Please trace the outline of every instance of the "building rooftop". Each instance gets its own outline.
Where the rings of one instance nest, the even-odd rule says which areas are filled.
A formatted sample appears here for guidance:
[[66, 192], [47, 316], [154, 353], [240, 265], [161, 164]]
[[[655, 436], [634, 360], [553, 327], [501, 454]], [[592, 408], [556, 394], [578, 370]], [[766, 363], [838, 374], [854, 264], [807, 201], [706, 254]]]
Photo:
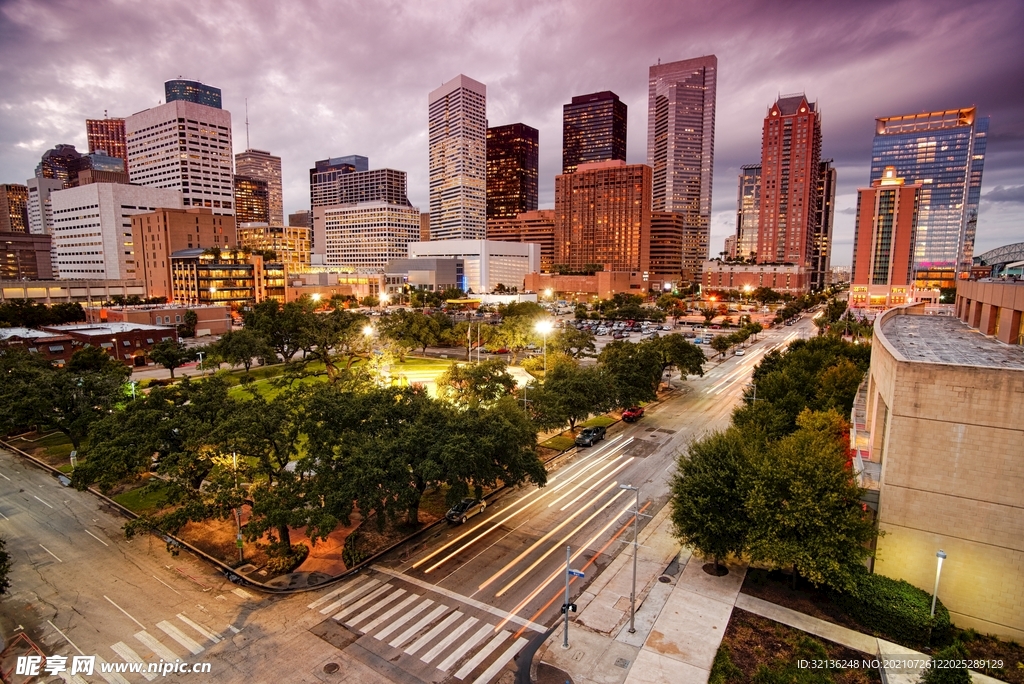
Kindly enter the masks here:
[[882, 321], [881, 332], [894, 349], [907, 360], [928, 363], [943, 363], [970, 366], [1024, 370], [1024, 346], [1003, 344], [972, 329], [955, 317], [928, 315], [894, 315]]
[[84, 323], [56, 326], [49, 326], [44, 328], [52, 333], [72, 332], [83, 335], [107, 336], [127, 333], [135, 330], [166, 332], [175, 330], [174, 326], [164, 326], [140, 323], [122, 322], [107, 322], [105, 323]]
[[0, 328], [0, 340], [5, 340], [13, 338], [30, 339], [37, 339], [59, 337], [60, 333], [39, 330], [23, 327], [12, 327], [10, 328]]

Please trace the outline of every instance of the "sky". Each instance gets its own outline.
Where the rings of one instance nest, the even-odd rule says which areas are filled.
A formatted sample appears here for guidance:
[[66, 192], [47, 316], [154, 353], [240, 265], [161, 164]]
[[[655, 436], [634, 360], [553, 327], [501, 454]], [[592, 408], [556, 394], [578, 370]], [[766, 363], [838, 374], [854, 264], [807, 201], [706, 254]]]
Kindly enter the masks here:
[[857, 188], [867, 185], [875, 117], [972, 106], [991, 119], [975, 253], [1024, 239], [1024, 8], [1022, 0], [893, 0], [886, 2], [626, 0], [498, 1], [447, 0], [443, 2], [345, 1], [0, 0], [0, 183], [25, 183], [45, 150], [65, 142], [87, 151], [84, 119], [129, 115], [161, 103], [164, 81], [182, 76], [222, 88], [224, 108], [232, 112], [234, 152], [246, 149], [245, 103], [248, 99], [249, 145], [283, 157], [285, 213], [308, 208], [308, 170], [317, 159], [354, 154], [369, 156], [370, 167], [406, 170], [411, 203], [427, 211], [427, 97], [430, 90], [462, 73], [486, 84], [489, 125], [523, 122], [540, 130], [540, 207], [553, 207], [554, 177], [561, 169], [561, 108], [572, 96], [605, 90], [615, 91], [629, 107], [627, 162], [646, 163], [648, 68], [653, 64], [715, 53], [718, 63], [711, 254], [716, 255], [735, 226], [738, 167], [760, 161], [760, 124], [778, 95], [804, 92], [823, 112], [823, 157], [834, 159], [839, 174], [832, 264], [850, 264]]

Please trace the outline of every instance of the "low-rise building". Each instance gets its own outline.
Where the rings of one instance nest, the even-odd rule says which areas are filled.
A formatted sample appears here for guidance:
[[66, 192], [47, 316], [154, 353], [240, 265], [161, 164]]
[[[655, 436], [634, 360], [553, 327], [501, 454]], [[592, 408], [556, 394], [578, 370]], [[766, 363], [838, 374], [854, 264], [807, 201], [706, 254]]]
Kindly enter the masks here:
[[297, 273], [307, 270], [310, 265], [310, 229], [299, 226], [272, 226], [266, 223], [239, 223], [236, 228], [237, 246], [260, 252], [273, 251], [279, 261], [287, 266], [289, 273]]
[[11, 328], [0, 328], [0, 347], [12, 346], [25, 348], [30, 354], [36, 354], [56, 366], [62, 366], [66, 364], [77, 347], [73, 344], [72, 338], [67, 335], [23, 327], [13, 327]]
[[624, 272], [599, 271], [592, 274], [553, 274], [531, 273], [525, 277], [525, 291], [539, 293], [551, 290], [553, 295], [564, 299], [578, 301], [588, 301], [595, 298], [608, 300], [618, 293], [624, 293], [646, 296], [650, 288], [648, 274], [636, 271]]
[[[65, 363], [77, 349], [89, 345], [103, 349], [113, 358], [130, 367], [142, 367], [152, 364], [149, 354], [154, 345], [164, 340], [178, 339], [174, 326], [160, 326], [138, 323], [111, 322], [107, 323], [83, 323], [55, 326], [42, 326], [39, 331], [50, 334], [70, 338], [71, 342], [61, 353]], [[48, 349], [54, 349], [62, 343], [47, 344]]]
[[384, 274], [366, 274], [324, 269], [290, 275], [286, 293], [287, 301], [291, 302], [305, 297], [324, 302], [335, 296], [352, 297], [359, 299], [369, 296], [379, 297], [384, 290]]
[[384, 270], [384, 290], [392, 300], [397, 296], [415, 290], [423, 290], [441, 292], [452, 288], [467, 291], [464, 260], [455, 258], [410, 258], [394, 260], [388, 263]]
[[260, 255], [233, 250], [200, 249], [196, 248], [177, 251], [171, 255], [172, 289], [173, 303], [189, 305], [225, 305], [237, 311], [271, 298], [283, 303], [287, 300], [287, 271], [282, 263], [266, 263]]
[[25, 299], [37, 303], [49, 305], [62, 302], [77, 302], [97, 305], [120, 298], [138, 297], [143, 298], [147, 297], [145, 281], [130, 279], [126, 280], [84, 279], [82, 280], [24, 280], [0, 282], [0, 301]]
[[193, 311], [196, 315], [195, 337], [224, 334], [231, 329], [232, 320], [230, 307], [225, 305], [187, 306], [172, 304], [162, 305], [104, 306], [85, 308], [87, 323], [137, 323], [178, 327], [185, 323], [186, 312]]
[[429, 258], [454, 259], [462, 260], [464, 267], [465, 285], [459, 288], [468, 293], [490, 293], [500, 285], [510, 288], [522, 289], [525, 277], [540, 270], [540, 246], [536, 244], [508, 242], [489, 240], [453, 239], [411, 243], [408, 247], [408, 259]]
[[804, 268], [793, 264], [754, 264], [714, 260], [704, 261], [702, 286], [706, 290], [743, 290], [748, 286], [752, 289], [767, 287], [780, 293], [797, 296], [808, 293], [810, 286], [809, 272]]

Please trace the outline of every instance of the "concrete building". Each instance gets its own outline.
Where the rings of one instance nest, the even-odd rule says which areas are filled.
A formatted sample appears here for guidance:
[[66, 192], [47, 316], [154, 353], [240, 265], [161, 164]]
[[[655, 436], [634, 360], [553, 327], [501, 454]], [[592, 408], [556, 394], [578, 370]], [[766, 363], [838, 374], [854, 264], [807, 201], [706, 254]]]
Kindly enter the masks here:
[[28, 192], [27, 206], [28, 226], [28, 232], [35, 235], [50, 234], [52, 229], [52, 214], [51, 193], [61, 190], [64, 186], [62, 180], [56, 179], [35, 177], [28, 180], [26, 184]]
[[915, 233], [918, 217], [921, 184], [906, 184], [905, 179], [897, 177], [895, 167], [889, 166], [882, 177], [872, 183], [871, 187], [859, 189], [855, 224], [854, 249], [849, 304], [851, 308], [885, 309], [914, 302], [914, 280], [913, 261]]
[[418, 258], [396, 259], [386, 265], [383, 276], [384, 291], [388, 294], [391, 301], [400, 301], [399, 297], [413, 290], [423, 290], [435, 292], [442, 292], [449, 289], [467, 290], [464, 260], [459, 258], [443, 258]]
[[48, 280], [53, 278], [51, 259], [51, 235], [33, 235], [23, 232], [0, 232], [0, 280]]
[[620, 160], [582, 164], [572, 173], [557, 176], [555, 180], [555, 267], [578, 273], [598, 269], [606, 271], [648, 271], [650, 258], [651, 189], [652, 173], [650, 166], [641, 164], [629, 165]]
[[955, 311], [960, 320], [985, 335], [992, 337], [1005, 344], [1020, 345], [1024, 344], [1024, 280], [1016, 278], [1003, 280], [988, 279], [965, 281], [959, 281], [957, 285]]
[[89, 154], [102, 151], [111, 157], [121, 159], [124, 165], [123, 171], [127, 172], [127, 142], [125, 126], [125, 120], [121, 118], [106, 118], [102, 119], [86, 119], [86, 125]]
[[217, 215], [234, 216], [233, 181], [233, 166], [230, 112], [216, 107], [179, 99], [129, 116], [125, 122], [130, 180], [133, 184], [176, 190], [182, 194], [182, 206], [210, 208]]
[[179, 250], [216, 248], [225, 249], [236, 244], [234, 217], [215, 216], [210, 209], [202, 208], [176, 209], [168, 208], [131, 217], [131, 232], [136, 258], [136, 276], [145, 280], [148, 297], [161, 297], [170, 302], [173, 298], [171, 255]]
[[796, 296], [807, 293], [810, 285], [810, 276], [807, 270], [794, 264], [752, 264], [724, 261], [716, 259], [706, 261], [703, 265], [702, 287], [706, 290], [743, 290], [749, 286], [751, 290], [761, 287], [768, 287], [782, 294], [790, 294]]
[[270, 207], [268, 182], [260, 178], [235, 174], [233, 179], [235, 202], [235, 220], [240, 223], [270, 223]]
[[28, 187], [20, 184], [2, 184], [0, 188], [0, 233], [29, 233], [28, 214]]
[[461, 259], [464, 264], [465, 287], [460, 288], [469, 293], [480, 294], [492, 292], [499, 284], [521, 289], [526, 275], [540, 270], [540, 250], [539, 245], [485, 240], [463, 240], [415, 242], [408, 246], [408, 259], [431, 258]]
[[875, 319], [869, 375], [863, 397], [854, 408], [851, 445], [856, 449], [855, 465], [878, 492], [877, 527], [886, 534], [878, 539], [873, 572], [910, 582], [931, 593], [936, 577], [936, 551], [946, 551], [938, 594], [957, 626], [1020, 641], [1024, 638], [1024, 479], [1024, 461], [1020, 448], [1024, 437], [1024, 349], [984, 337], [951, 316], [926, 315], [924, 303], [891, 309]]
[[282, 263], [266, 263], [261, 256], [254, 254], [248, 255], [236, 250], [212, 253], [208, 250], [194, 248], [174, 252], [170, 258], [172, 277], [172, 301], [177, 304], [206, 306], [221, 305], [236, 311], [269, 299], [275, 299], [283, 304], [287, 299], [287, 272]]
[[431, 92], [428, 99], [429, 183], [432, 240], [467, 239], [483, 240], [486, 232], [487, 134], [486, 85], [461, 74]]
[[487, 240], [538, 244], [540, 248], [540, 272], [549, 272], [554, 264], [555, 246], [555, 210], [538, 210], [519, 214], [515, 218], [495, 219], [489, 219], [487, 223]]
[[730, 235], [725, 237], [723, 251], [726, 257], [733, 260], [737, 258], [737, 235]]
[[34, 303], [49, 305], [62, 302], [79, 302], [83, 304], [101, 304], [119, 297], [125, 298], [133, 296], [143, 298], [147, 297], [145, 283], [141, 280], [119, 280], [86, 279], [82, 280], [29, 280], [0, 282], [0, 301], [17, 300], [28, 300]]
[[142, 280], [143, 272], [132, 232], [132, 216], [155, 211], [159, 208], [180, 208], [182, 200], [178, 190], [127, 185], [98, 183], [54, 192], [51, 196], [53, 219], [52, 229], [54, 264], [61, 278], [80, 279]]
[[812, 290], [821, 291], [830, 283], [831, 267], [831, 254], [837, 180], [837, 172], [831, 158], [820, 162], [819, 169], [814, 226], [812, 237], [810, 273]]
[[[683, 256], [685, 238], [689, 222], [684, 214], [664, 211], [654, 211], [651, 216], [650, 242], [649, 255], [650, 288], [657, 290], [672, 289], [685, 280]], [[689, 282], [692, 282], [694, 268], [689, 269]], [[697, 226], [690, 229], [695, 232], [701, 232]]]
[[752, 164], [741, 166], [738, 186], [736, 236], [736, 258], [749, 259], [757, 256], [758, 242], [758, 229], [760, 217], [761, 189], [761, 164]]
[[379, 273], [390, 260], [406, 257], [408, 244], [418, 241], [420, 233], [420, 211], [414, 207], [378, 201], [369, 201], [332, 206], [318, 206], [313, 208], [313, 262], [321, 265], [349, 267], [353, 270], [365, 273]]
[[423, 242], [430, 241], [430, 216], [429, 212], [421, 212], [420, 217], [420, 241]]
[[[249, 149], [235, 155], [235, 170], [236, 174], [266, 181], [268, 193], [269, 211], [268, 223], [277, 226], [284, 225], [282, 174], [281, 158], [263, 150]], [[239, 223], [244, 222], [241, 218], [236, 217]]]
[[531, 273], [527, 275], [524, 284], [527, 292], [542, 293], [550, 289], [554, 295], [561, 299], [580, 302], [588, 302], [594, 299], [609, 299], [618, 293], [625, 293], [646, 296], [650, 287], [646, 274], [637, 271], [629, 272], [608, 272], [602, 271], [587, 275], [548, 273]]
[[521, 123], [516, 123], [488, 128], [486, 145], [487, 167], [486, 197], [487, 201], [487, 219], [512, 218], [528, 211], [536, 211], [538, 203], [539, 133], [536, 129]]
[[304, 227], [294, 226], [271, 226], [261, 223], [238, 223], [236, 229], [237, 243], [238, 247], [260, 252], [270, 250], [276, 253], [277, 260], [285, 264], [290, 274], [302, 272], [310, 267], [310, 230]]
[[627, 138], [627, 105], [612, 91], [602, 91], [572, 98], [570, 103], [563, 106], [562, 175], [573, 174], [581, 164], [618, 160], [625, 162]]
[[310, 185], [311, 207], [337, 206], [365, 202], [382, 202], [398, 206], [411, 206], [407, 194], [407, 173], [393, 169], [381, 169], [357, 171], [348, 163], [323, 166], [326, 162], [320, 161], [310, 172]]
[[132, 368], [144, 367], [153, 363], [149, 357], [149, 353], [155, 345], [164, 340], [172, 340], [177, 338], [177, 330], [172, 326], [159, 326], [142, 323], [112, 322], [108, 323], [80, 323], [57, 326], [43, 326], [41, 332], [66, 336], [72, 340], [66, 359], [81, 347], [88, 345], [102, 349], [113, 358]]
[[165, 102], [170, 103], [177, 100], [218, 109], [222, 108], [222, 94], [221, 89], [188, 79], [173, 79], [165, 82]]
[[289, 276], [289, 282], [286, 291], [286, 299], [290, 302], [306, 297], [323, 302], [330, 300], [333, 296], [353, 297], [359, 300], [368, 296], [378, 297], [384, 290], [384, 274], [362, 274], [322, 270], [313, 267], [311, 271]]
[[0, 328], [0, 349], [7, 347], [21, 347], [38, 358], [44, 359], [57, 367], [62, 367], [67, 364], [74, 352], [79, 348], [73, 339], [68, 335], [23, 327], [11, 327], [9, 328]]
[[110, 307], [85, 307], [86, 319], [87, 323], [118, 323], [172, 326], [176, 329], [180, 325], [184, 324], [186, 311], [191, 311], [197, 315], [196, 337], [203, 337], [213, 335], [221, 335], [231, 330], [232, 320], [230, 307], [224, 305], [202, 306], [185, 306], [173, 304], [145, 305]]

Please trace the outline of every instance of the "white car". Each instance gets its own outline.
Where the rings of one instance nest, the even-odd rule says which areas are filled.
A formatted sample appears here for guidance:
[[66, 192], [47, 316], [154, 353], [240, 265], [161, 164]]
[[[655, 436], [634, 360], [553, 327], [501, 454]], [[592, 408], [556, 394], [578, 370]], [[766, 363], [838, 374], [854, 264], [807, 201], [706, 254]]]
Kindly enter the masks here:
[[744, 356], [746, 352], [742, 349], [737, 349], [734, 353], [735, 356]]

